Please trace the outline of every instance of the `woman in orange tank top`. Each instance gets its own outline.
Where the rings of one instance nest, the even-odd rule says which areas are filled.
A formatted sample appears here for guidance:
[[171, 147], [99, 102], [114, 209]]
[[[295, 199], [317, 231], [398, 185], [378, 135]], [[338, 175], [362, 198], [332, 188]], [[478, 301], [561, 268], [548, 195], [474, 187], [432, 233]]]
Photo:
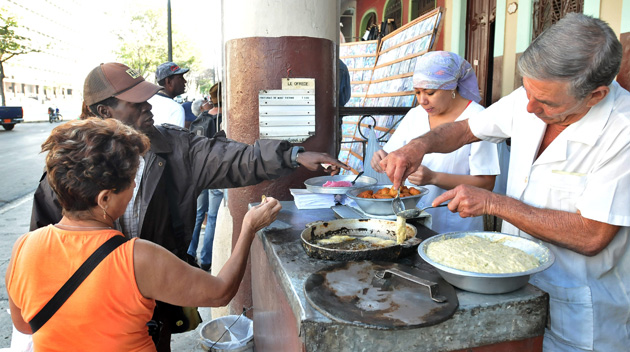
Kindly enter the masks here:
[[[114, 119], [90, 118], [68, 122], [55, 128], [41, 149], [47, 153], [46, 164], [49, 180], [63, 208], [63, 218], [57, 223], [23, 235], [15, 243], [5, 278], [12, 320], [18, 331], [29, 334], [33, 333], [29, 323], [94, 251], [111, 238], [123, 234], [116, 229], [118, 218], [123, 214], [134, 194], [135, 178], [140, 159], [149, 148], [149, 138]], [[157, 300], [180, 306], [211, 307], [226, 305], [236, 293], [244, 273], [250, 246], [256, 232], [272, 222], [281, 208], [278, 200], [268, 197], [263, 203], [251, 209], [244, 217], [241, 233], [231, 256], [217, 276], [189, 265], [165, 249], [153, 243], [137, 238], [125, 242], [103, 259], [45, 324], [33, 334], [34, 349], [38, 351], [99, 350], [116, 351], [156, 351], [147, 327]]]

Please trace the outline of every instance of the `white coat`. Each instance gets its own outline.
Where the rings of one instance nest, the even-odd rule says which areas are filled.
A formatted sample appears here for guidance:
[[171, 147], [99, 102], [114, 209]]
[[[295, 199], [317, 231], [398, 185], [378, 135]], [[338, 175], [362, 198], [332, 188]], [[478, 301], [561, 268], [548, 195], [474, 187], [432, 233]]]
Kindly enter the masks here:
[[[527, 100], [524, 89], [520, 88], [469, 120], [471, 130], [479, 139], [497, 142], [512, 137], [507, 195], [532, 206], [575, 213], [579, 210], [585, 218], [620, 226], [620, 230], [610, 244], [597, 255], [589, 257], [555, 245], [547, 244], [556, 256], [555, 264], [545, 271], [532, 276], [530, 282], [550, 294], [550, 325], [545, 332], [544, 351], [627, 351], [630, 345], [630, 218], [630, 94], [613, 81], [608, 95], [582, 118], [569, 126], [553, 141], [536, 160], [536, 155], [546, 129], [544, 122], [526, 111]], [[530, 238], [528, 234], [504, 221], [502, 231]]]

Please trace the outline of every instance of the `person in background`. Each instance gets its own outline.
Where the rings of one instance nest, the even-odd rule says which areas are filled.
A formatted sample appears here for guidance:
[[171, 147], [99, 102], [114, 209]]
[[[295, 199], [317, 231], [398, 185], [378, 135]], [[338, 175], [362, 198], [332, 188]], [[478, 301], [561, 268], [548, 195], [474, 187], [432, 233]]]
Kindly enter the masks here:
[[[351, 97], [351, 81], [348, 68], [346, 64], [340, 59], [338, 59], [339, 71], [340, 78], [339, 95], [339, 107], [344, 107]], [[340, 44], [346, 42], [342, 32], [340, 30]], [[339, 26], [344, 26], [341, 22]]]
[[[200, 255], [199, 262], [200, 268], [206, 271], [211, 271], [213, 244], [219, 208], [224, 195], [224, 189], [207, 189], [202, 191], [197, 199], [197, 209], [195, 225], [187, 254], [196, 260], [199, 239], [204, 219], [207, 219], [205, 229], [202, 249]], [[206, 137], [215, 137], [216, 133], [220, 131], [222, 123], [221, 85], [220, 82], [213, 85], [209, 91], [213, 108], [207, 111], [211, 126], [216, 128], [208, 128], [206, 132]]]
[[181, 104], [184, 110], [185, 114], [185, 119], [184, 128], [188, 129], [192, 121], [196, 119], [197, 115], [194, 114], [192, 110], [192, 105], [198, 100], [195, 100], [191, 102], [187, 101]]
[[205, 99], [200, 99], [194, 100], [192, 104], [191, 105], [191, 111], [196, 120], [196, 118], [197, 118], [203, 113], [213, 108], [212, 104], [210, 103], [204, 98]]
[[511, 154], [506, 196], [467, 185], [458, 186], [435, 199], [433, 205], [452, 199], [447, 207], [465, 217], [489, 214], [503, 219], [502, 232], [527, 238], [542, 240], [555, 256], [555, 263], [548, 269], [531, 276], [530, 283], [549, 294], [549, 322], [544, 333], [543, 351], [626, 351], [630, 345], [630, 194], [630, 93], [614, 81], [621, 67], [623, 48], [615, 33], [604, 21], [581, 14], [569, 13], [535, 39], [518, 60], [518, 68], [523, 80], [522, 86], [481, 112], [467, 120], [447, 124], [411, 141], [404, 147], [388, 155], [380, 164], [396, 186], [419, 166], [426, 154], [450, 152], [467, 143], [484, 140], [497, 143], [511, 137]]
[[151, 320], [156, 300], [178, 305], [218, 307], [226, 305], [236, 293], [244, 274], [251, 244], [256, 232], [274, 221], [281, 207], [278, 201], [269, 197], [262, 203], [251, 208], [244, 217], [240, 235], [229, 259], [216, 277], [186, 264], [166, 249], [151, 242], [135, 237], [123, 243], [103, 259], [50, 318], [34, 333], [29, 324], [59, 289], [92, 253], [111, 238], [124, 235], [114, 228], [117, 220], [124, 212], [133, 195], [140, 158], [149, 150], [149, 139], [143, 134], [115, 119], [88, 118], [69, 122], [54, 129], [42, 146], [42, 152], [47, 152], [46, 167], [50, 182], [63, 209], [64, 216], [56, 223], [23, 235], [15, 242], [5, 278], [12, 321], [19, 332], [33, 335], [34, 351], [156, 351], [146, 323]]
[[[349, 167], [325, 153], [304, 151], [303, 147], [293, 145], [287, 141], [273, 140], [258, 140], [253, 146], [223, 138], [209, 138], [192, 134], [187, 130], [170, 124], [154, 125], [151, 105], [146, 101], [162, 88], [148, 82], [136, 71], [120, 63], [105, 63], [94, 68], [86, 77], [83, 96], [85, 103], [96, 116], [105, 119], [116, 119], [145, 134], [151, 142], [151, 147], [140, 161], [131, 200], [127, 207], [114, 226], [129, 238], [137, 237], [151, 241], [167, 249], [184, 261], [188, 260], [187, 251], [191, 240], [196, 210], [196, 199], [202, 190], [241, 187], [287, 175], [301, 165], [312, 171], [321, 170], [323, 162], [331, 165], [326, 171], [332, 174]], [[62, 208], [48, 180], [48, 175], [43, 176], [35, 193], [30, 230], [58, 223], [62, 217]], [[169, 314], [166, 304], [158, 301], [153, 318], [163, 323], [158, 344], [158, 351], [170, 351], [171, 326], [176, 318]], [[178, 279], [159, 277], [168, 283]]]
[[[419, 105], [408, 112], [384, 147], [373, 154], [370, 165], [378, 172], [385, 172], [380, 166], [380, 161], [390, 153], [402, 147], [413, 139], [450, 122], [464, 120], [485, 109], [478, 104], [480, 98], [476, 75], [470, 64], [455, 53], [443, 51], [427, 52], [418, 58], [413, 77], [413, 85]], [[408, 181], [416, 185], [424, 186], [430, 191], [422, 198], [428, 200], [427, 205], [438, 196], [460, 184], [469, 184], [489, 190], [493, 189], [496, 175], [500, 173], [497, 148], [495, 144], [488, 142], [477, 142], [460, 148], [448, 154], [436, 154], [427, 156], [417, 170], [408, 177]], [[484, 231], [483, 216], [464, 218], [443, 208], [426, 209], [432, 216], [432, 229], [439, 233], [459, 231]]]
[[344, 62], [340, 59], [338, 59], [340, 78], [339, 102], [339, 106], [345, 106], [350, 99], [351, 95], [350, 77], [348, 69]]
[[154, 124], [158, 125], [166, 123], [182, 127], [185, 127], [185, 111], [181, 104], [177, 103], [174, 98], [182, 94], [186, 91], [186, 81], [183, 76], [190, 70], [187, 68], [183, 68], [172, 62], [165, 62], [157, 67], [155, 75], [156, 82], [164, 89], [148, 100], [152, 107]]

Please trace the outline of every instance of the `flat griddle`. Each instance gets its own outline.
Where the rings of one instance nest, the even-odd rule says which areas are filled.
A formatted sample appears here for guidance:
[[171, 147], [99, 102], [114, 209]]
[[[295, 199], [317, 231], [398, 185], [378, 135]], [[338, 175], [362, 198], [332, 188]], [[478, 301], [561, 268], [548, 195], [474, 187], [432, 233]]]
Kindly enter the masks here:
[[[359, 262], [345, 262], [332, 265], [310, 275], [304, 285], [305, 296], [312, 306], [326, 316], [335, 321], [375, 329], [407, 329], [434, 325], [449, 319], [458, 308], [458, 299], [454, 288], [435, 273], [395, 263], [363, 261]], [[375, 279], [375, 273], [387, 269], [397, 269], [437, 284], [437, 290], [441, 296], [445, 296], [447, 300], [443, 303], [436, 302], [431, 299], [428, 288], [398, 277], [386, 279]]]

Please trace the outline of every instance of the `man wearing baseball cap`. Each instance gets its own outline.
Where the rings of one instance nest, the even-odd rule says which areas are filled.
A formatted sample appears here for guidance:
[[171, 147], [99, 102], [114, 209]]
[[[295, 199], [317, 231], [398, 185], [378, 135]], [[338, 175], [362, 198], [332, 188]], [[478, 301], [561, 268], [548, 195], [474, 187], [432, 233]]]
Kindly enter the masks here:
[[[152, 107], [147, 100], [162, 88], [147, 81], [134, 70], [120, 63], [106, 63], [98, 66], [89, 73], [84, 83], [84, 102], [93, 114], [102, 118], [114, 118], [145, 133], [151, 141], [151, 148], [141, 160], [135, 180], [136, 188], [127, 209], [116, 225], [126, 236], [143, 238], [163, 246], [187, 262], [187, 249], [190, 243], [195, 222], [197, 198], [202, 190], [229, 188], [246, 186], [287, 175], [300, 165], [314, 171], [321, 168], [321, 163], [332, 164], [328, 171], [335, 172], [347, 166], [325, 153], [303, 151], [302, 147], [293, 146], [289, 141], [269, 140], [259, 140], [253, 145], [236, 142], [223, 137], [215, 138], [194, 135], [187, 130], [173, 125], [154, 125]], [[30, 230], [56, 223], [62, 218], [61, 209], [45, 175], [35, 193]], [[157, 351], [170, 351], [170, 316], [160, 311], [159, 301], [154, 317], [163, 323]]]
[[173, 62], [165, 62], [157, 67], [155, 75], [156, 81], [163, 89], [149, 99], [149, 103], [153, 106], [152, 110], [154, 114], [154, 121], [155, 125], [159, 125], [165, 123], [176, 125], [181, 127], [185, 127], [185, 111], [182, 105], [175, 101], [174, 98], [182, 94], [186, 91], [186, 81], [183, 76], [190, 70], [187, 68], [182, 68]]

